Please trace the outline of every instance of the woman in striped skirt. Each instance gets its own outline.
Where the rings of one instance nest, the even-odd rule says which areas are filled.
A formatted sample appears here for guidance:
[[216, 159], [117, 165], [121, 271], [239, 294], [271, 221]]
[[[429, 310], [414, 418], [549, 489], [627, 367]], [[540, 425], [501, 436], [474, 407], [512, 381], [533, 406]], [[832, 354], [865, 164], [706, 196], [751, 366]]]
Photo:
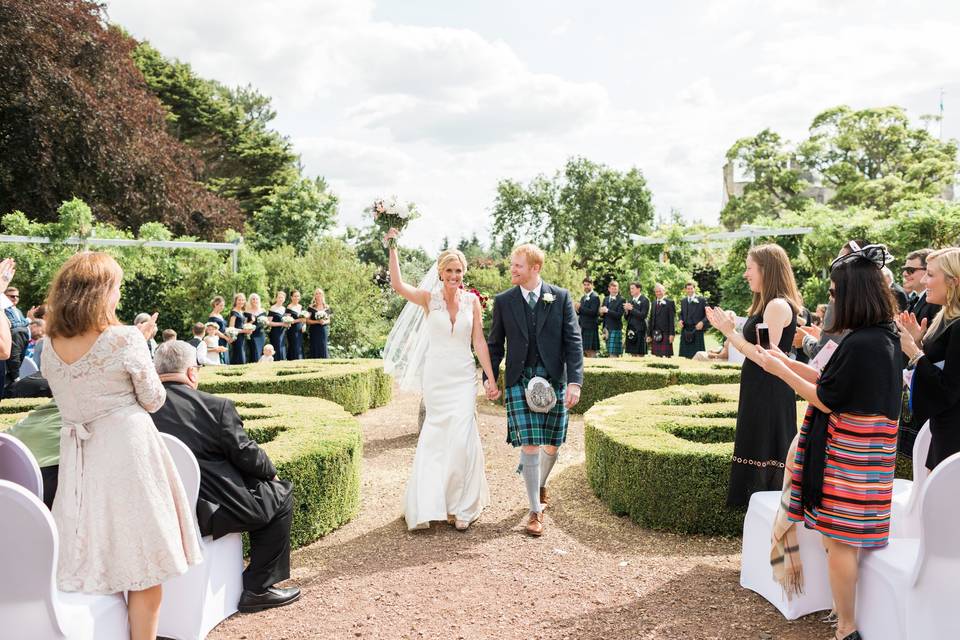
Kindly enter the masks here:
[[801, 430], [792, 478], [788, 518], [822, 533], [828, 551], [830, 580], [839, 620], [836, 639], [859, 640], [854, 618], [859, 549], [885, 547], [888, 538], [901, 386], [899, 339], [893, 321], [895, 306], [891, 291], [885, 284], [880, 270], [887, 253], [883, 245], [870, 245], [838, 259], [832, 264], [830, 292], [835, 304], [832, 333], [848, 332], [819, 377], [814, 368], [791, 360], [778, 350], [761, 351], [764, 370], [781, 378], [810, 403]]

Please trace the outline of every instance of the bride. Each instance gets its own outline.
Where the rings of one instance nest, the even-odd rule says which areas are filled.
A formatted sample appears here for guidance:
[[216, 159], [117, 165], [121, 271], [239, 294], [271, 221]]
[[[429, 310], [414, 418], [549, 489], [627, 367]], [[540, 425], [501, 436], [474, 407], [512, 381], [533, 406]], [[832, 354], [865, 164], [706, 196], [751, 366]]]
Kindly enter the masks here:
[[[476, 296], [460, 288], [466, 271], [466, 259], [459, 250], [444, 250], [418, 289], [403, 282], [395, 242], [390, 242], [389, 266], [392, 288], [408, 301], [390, 333], [384, 353], [386, 371], [394, 376], [403, 390], [422, 391], [426, 415], [419, 437], [406, 492], [405, 519], [409, 530], [428, 528], [431, 521], [447, 521], [464, 532], [490, 502], [484, 468], [484, 457], [478, 430], [476, 409], [477, 381], [471, 343], [486, 376], [486, 396], [492, 400], [499, 396], [483, 331], [481, 305]], [[384, 240], [389, 241], [398, 237], [398, 230], [391, 229]]]

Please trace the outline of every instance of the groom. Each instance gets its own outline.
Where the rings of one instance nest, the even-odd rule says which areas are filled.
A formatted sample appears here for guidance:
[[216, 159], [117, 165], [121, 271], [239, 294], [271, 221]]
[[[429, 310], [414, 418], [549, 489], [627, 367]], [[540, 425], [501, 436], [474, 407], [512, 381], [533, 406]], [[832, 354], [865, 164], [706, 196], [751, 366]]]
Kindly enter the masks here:
[[[557, 459], [558, 450], [565, 440], [568, 423], [568, 410], [579, 402], [583, 377], [583, 352], [580, 330], [569, 291], [542, 282], [540, 275], [545, 253], [531, 243], [514, 248], [511, 258], [511, 282], [518, 286], [496, 295], [488, 344], [493, 371], [498, 372], [506, 348], [505, 401], [507, 409], [507, 441], [521, 450], [519, 471], [524, 478], [530, 510], [526, 534], [540, 537], [543, 532], [543, 510], [548, 502], [546, 481]], [[554, 387], [558, 403], [547, 413], [532, 412], [527, 405], [524, 392], [530, 380], [536, 376], [544, 377]], [[485, 384], [489, 397], [496, 389], [496, 382], [487, 380]]]

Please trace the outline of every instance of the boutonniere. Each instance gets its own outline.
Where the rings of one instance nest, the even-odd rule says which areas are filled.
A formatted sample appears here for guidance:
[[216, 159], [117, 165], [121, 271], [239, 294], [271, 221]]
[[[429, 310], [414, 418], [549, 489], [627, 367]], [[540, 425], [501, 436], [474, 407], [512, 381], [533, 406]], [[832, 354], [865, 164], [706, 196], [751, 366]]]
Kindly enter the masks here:
[[542, 298], [545, 304], [550, 304], [554, 302], [555, 298], [554, 294], [547, 292], [542, 295]]

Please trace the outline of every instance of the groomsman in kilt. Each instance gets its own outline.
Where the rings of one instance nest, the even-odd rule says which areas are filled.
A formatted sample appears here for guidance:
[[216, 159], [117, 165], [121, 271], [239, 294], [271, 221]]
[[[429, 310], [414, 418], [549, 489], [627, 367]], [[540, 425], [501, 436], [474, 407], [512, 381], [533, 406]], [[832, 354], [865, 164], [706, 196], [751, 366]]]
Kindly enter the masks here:
[[673, 340], [675, 335], [676, 317], [676, 310], [674, 302], [666, 298], [666, 288], [661, 284], [657, 283], [654, 288], [655, 300], [651, 307], [649, 327], [649, 339], [651, 343], [651, 353], [656, 356], [665, 357], [673, 356]]
[[624, 305], [627, 319], [626, 353], [634, 355], [642, 356], [647, 354], [647, 320], [650, 310], [650, 300], [642, 294], [641, 285], [635, 281], [629, 284], [630, 298]]
[[685, 296], [681, 301], [680, 319], [681, 337], [679, 356], [692, 359], [697, 352], [706, 350], [704, 336], [705, 330], [709, 328], [709, 322], [706, 317], [706, 302], [704, 298], [696, 294], [696, 284], [688, 281], [685, 286]]
[[608, 356], [613, 358], [620, 357], [623, 353], [623, 330], [624, 300], [619, 294], [619, 283], [613, 279], [608, 286], [608, 293], [599, 311], [604, 318], [603, 324], [606, 335], [606, 341]]
[[583, 283], [584, 296], [574, 305], [579, 316], [579, 324], [581, 331], [584, 355], [586, 357], [596, 357], [600, 347], [599, 340], [599, 313], [601, 302], [599, 297], [594, 290], [594, 282], [589, 278], [584, 278]]
[[[546, 487], [548, 477], [557, 459], [560, 446], [565, 442], [569, 417], [567, 411], [579, 402], [583, 377], [583, 353], [580, 330], [570, 294], [567, 290], [542, 282], [540, 273], [544, 260], [544, 252], [530, 243], [514, 249], [511, 259], [511, 283], [518, 285], [496, 296], [488, 342], [493, 372], [498, 372], [505, 353], [507, 362], [504, 380], [507, 415], [507, 442], [521, 449], [519, 472], [523, 477], [530, 508], [526, 534], [536, 537], [542, 536], [544, 528], [543, 510], [550, 503]], [[525, 393], [531, 381], [536, 385], [546, 383], [555, 392], [556, 404], [552, 406], [539, 404], [544, 394], [533, 395], [535, 407], [530, 406]]]

